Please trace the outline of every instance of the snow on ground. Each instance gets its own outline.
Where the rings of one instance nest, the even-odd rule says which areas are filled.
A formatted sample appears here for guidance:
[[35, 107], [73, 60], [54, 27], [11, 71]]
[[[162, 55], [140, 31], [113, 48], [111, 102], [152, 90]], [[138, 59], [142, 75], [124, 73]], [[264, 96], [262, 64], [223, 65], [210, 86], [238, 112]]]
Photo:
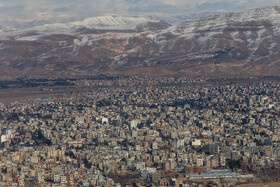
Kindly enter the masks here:
[[267, 65], [267, 66], [271, 66], [275, 64], [280, 62], [280, 60], [276, 60], [278, 61], [274, 61]]
[[17, 40], [24, 41], [34, 41], [38, 40], [43, 36], [41, 35], [32, 35], [30, 36], [26, 36], [17, 38]]
[[[8, 32], [3, 32], [5, 31], [0, 30], [0, 34], [3, 36], [20, 35], [24, 33], [32, 32], [36, 31], [37, 34], [45, 35], [56, 34], [72, 34], [76, 33], [78, 29], [84, 28], [89, 29], [93, 29], [116, 30], [131, 30], [136, 29], [137, 26], [142, 25], [142, 26], [146, 24], [147, 23], [158, 23], [159, 21], [152, 20], [147, 18], [123, 17], [107, 16], [102, 16], [104, 17], [98, 17], [88, 18], [81, 21], [77, 21], [68, 23], [61, 23], [47, 24], [43, 25], [18, 31], [14, 31], [12, 30]], [[30, 38], [19, 38], [22, 40], [26, 39], [27, 40], [33, 40], [34, 38], [30, 36]]]
[[5, 49], [5, 47], [4, 43], [0, 43], [0, 50], [3, 49]]
[[89, 40], [88, 36], [84, 36], [80, 39], [74, 39], [73, 44], [74, 42], [74, 46], [75, 45], [83, 46], [88, 44]]
[[211, 73], [215, 72], [217, 70], [217, 66], [213, 66], [211, 70]]

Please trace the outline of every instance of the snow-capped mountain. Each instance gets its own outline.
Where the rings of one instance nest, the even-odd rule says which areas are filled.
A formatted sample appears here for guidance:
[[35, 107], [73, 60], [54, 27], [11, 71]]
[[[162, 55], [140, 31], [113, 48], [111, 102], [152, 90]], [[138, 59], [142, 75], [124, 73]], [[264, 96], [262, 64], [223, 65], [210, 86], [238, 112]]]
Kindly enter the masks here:
[[280, 76], [280, 7], [268, 7], [244, 12], [230, 13], [205, 17], [194, 21], [185, 21], [171, 25], [164, 22], [156, 21], [144, 18], [130, 18], [109, 16], [105, 17], [89, 18], [81, 21], [64, 24], [50, 24], [23, 30], [8, 32], [0, 35], [0, 70], [5, 77], [22, 76], [64, 76], [80, 74], [89, 74], [105, 72], [112, 73], [123, 73], [164, 74], [174, 74], [194, 76], [237, 76]]
[[196, 20], [202, 17], [205, 17], [213, 15], [221, 15], [227, 13], [227, 11], [223, 10], [220, 10], [216, 11], [212, 11], [194, 12], [187, 12], [183, 14], [176, 14], [172, 15], [160, 14], [149, 15], [148, 18], [150, 18], [154, 20], [161, 20], [168, 23], [173, 24], [180, 23], [178, 22], [187, 21], [185, 20], [191, 21]]
[[16, 31], [16, 29], [11, 27], [1, 27], [0, 25], [0, 33], [4, 33]]
[[33, 30], [49, 33], [58, 33], [65, 32], [66, 34], [71, 33], [75, 33], [79, 29], [85, 28], [88, 29], [96, 29], [117, 30], [133, 30], [137, 28], [137, 26], [146, 25], [144, 24], [151, 23], [159, 23], [159, 21], [156, 21], [145, 18], [122, 17], [107, 16], [103, 16], [105, 17], [96, 17], [84, 19], [83, 21], [79, 21], [67, 23], [65, 24], [61, 23], [55, 24], [47, 24], [42, 26], [36, 27]]
[[[147, 31], [155, 29], [157, 30], [165, 28], [171, 25], [161, 21], [157, 21], [146, 18], [127, 17], [105, 16], [102, 17], [98, 17], [88, 18], [81, 21], [70, 22], [68, 23], [60, 23], [46, 24], [41, 26], [37, 26], [21, 30], [14, 32], [10, 32], [6, 34], [2, 34], [2, 38], [1, 36], [0, 39], [4, 39], [9, 36], [9, 37], [14, 36], [14, 38], [21, 40], [35, 40], [40, 38], [40, 36], [44, 36], [54, 34], [68, 34], [68, 35], [84, 33], [95, 33], [116, 32], [140, 32]], [[25, 36], [22, 38], [19, 36]]]

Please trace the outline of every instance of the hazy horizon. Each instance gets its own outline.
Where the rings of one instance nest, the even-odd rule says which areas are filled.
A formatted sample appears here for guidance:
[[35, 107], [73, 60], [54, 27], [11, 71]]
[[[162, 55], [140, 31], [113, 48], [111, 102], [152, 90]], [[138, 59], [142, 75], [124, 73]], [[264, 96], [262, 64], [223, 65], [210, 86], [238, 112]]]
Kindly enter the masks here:
[[[221, 0], [200, 0], [196, 1], [184, 0], [118, 0], [62, 0], [35, 0], [24, 1], [20, 0], [12, 0], [8, 1], [0, 0], [0, 25], [4, 23], [7, 25], [10, 23], [26, 23], [36, 21], [49, 23], [63, 21], [75, 21], [90, 17], [111, 15], [120, 16], [139, 16], [156, 18], [172, 22], [187, 17], [191, 18], [194, 17], [204, 16], [212, 13], [219, 12], [244, 11], [249, 9], [280, 5], [279, 1], [273, 0], [269, 1], [259, 0], [230, 0], [226, 2]], [[174, 20], [170, 19], [173, 17]]]

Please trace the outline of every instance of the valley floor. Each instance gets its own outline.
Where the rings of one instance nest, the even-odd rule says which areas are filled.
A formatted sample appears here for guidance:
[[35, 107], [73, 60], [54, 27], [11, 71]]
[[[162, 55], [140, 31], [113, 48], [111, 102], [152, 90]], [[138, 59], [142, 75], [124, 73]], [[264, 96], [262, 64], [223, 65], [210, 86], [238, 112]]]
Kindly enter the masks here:
[[250, 184], [245, 184], [234, 186], [237, 187], [279, 187], [280, 186], [280, 182], [275, 182], [277, 183], [264, 183]]

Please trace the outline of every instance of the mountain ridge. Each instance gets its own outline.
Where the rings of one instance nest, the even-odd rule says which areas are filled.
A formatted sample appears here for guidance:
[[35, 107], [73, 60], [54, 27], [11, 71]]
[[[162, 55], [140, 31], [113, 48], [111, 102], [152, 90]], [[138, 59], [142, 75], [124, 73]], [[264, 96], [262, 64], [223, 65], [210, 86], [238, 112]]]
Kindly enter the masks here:
[[[8, 73], [5, 77], [22, 76], [74, 76], [80, 74], [89, 75], [99, 73], [136, 74], [165, 75], [204, 76], [219, 77], [227, 76], [232, 77], [266, 76], [271, 75], [279, 76], [280, 72], [279, 64], [280, 52], [280, 7], [267, 7], [243, 12], [237, 12], [220, 15], [209, 16], [193, 21], [185, 21], [171, 25], [164, 22], [147, 19], [116, 17], [90, 18], [80, 22], [73, 22], [65, 30], [59, 29], [59, 25], [53, 25], [54, 32], [43, 32], [38, 29], [11, 32], [1, 37], [0, 45], [1, 63], [0, 68], [17, 72], [16, 74]], [[73, 31], [68, 30], [74, 27]]]
[[116, 30], [120, 31], [125, 30], [136, 30], [138, 26], [139, 27], [144, 26], [148, 24], [164, 24], [169, 27], [169, 24], [161, 21], [153, 20], [152, 20], [148, 18], [128, 17], [106, 16], [101, 16], [103, 17], [99, 17], [87, 18], [81, 21], [77, 21], [65, 23], [58, 23], [46, 24], [39, 26], [32, 27], [24, 29], [15, 30], [9, 30], [12, 32], [9, 32], [1, 33], [7, 36], [12, 35], [18, 35], [20, 34], [33, 32], [44, 35], [59, 34], [70, 34], [68, 35], [79, 33], [79, 29], [88, 29], [105, 30], [109, 30], [111, 31]]

